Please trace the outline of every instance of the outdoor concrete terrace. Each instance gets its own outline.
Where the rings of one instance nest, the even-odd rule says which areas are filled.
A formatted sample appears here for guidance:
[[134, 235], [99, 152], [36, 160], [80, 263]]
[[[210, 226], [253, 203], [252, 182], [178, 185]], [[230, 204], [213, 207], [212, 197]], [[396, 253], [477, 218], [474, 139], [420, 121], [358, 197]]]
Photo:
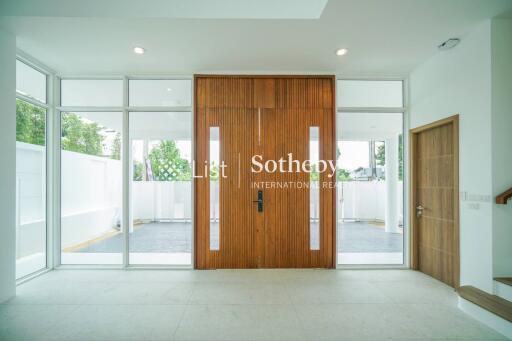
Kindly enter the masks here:
[[[337, 229], [338, 249], [339, 254], [387, 254], [398, 254], [403, 252], [403, 235], [399, 233], [386, 233], [382, 224], [365, 222], [346, 222], [339, 224]], [[191, 230], [192, 226], [190, 222], [152, 222], [136, 225], [130, 236], [130, 251], [141, 253], [190, 253], [192, 249], [192, 239]], [[124, 240], [122, 233], [115, 233], [72, 249], [73, 252], [90, 253], [103, 253], [122, 252]], [[213, 244], [218, 243], [218, 235], [213, 237]], [[314, 223], [313, 228], [318, 228], [318, 223]]]

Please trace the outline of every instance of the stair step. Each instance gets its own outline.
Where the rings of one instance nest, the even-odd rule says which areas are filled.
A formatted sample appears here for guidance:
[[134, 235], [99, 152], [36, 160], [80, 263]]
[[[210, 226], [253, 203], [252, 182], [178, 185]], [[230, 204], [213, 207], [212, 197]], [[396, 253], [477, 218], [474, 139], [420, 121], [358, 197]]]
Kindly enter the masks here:
[[472, 286], [462, 286], [457, 289], [459, 296], [504, 319], [512, 323], [512, 303], [498, 296], [489, 294], [479, 289]]
[[501, 277], [503, 278], [495, 278], [494, 281], [494, 294], [502, 298], [511, 302], [512, 302], [512, 278], [508, 277], [509, 278], [505, 278]]
[[496, 281], [510, 286], [512, 286], [512, 277], [498, 277], [493, 279]]

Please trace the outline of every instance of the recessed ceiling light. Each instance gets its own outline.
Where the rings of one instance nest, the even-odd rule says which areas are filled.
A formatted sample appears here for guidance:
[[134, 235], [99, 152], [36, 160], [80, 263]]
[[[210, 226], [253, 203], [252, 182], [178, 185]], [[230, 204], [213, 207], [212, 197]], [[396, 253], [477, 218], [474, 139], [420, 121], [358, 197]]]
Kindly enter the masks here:
[[172, 91], [172, 88], [167, 88], [167, 91], [170, 92]]
[[341, 49], [336, 50], [336, 55], [341, 56], [345, 55], [348, 51], [349, 50], [345, 48], [341, 48]]
[[142, 47], [134, 47], [134, 50], [133, 48], [134, 53], [139, 54], [140, 54], [140, 55], [145, 53], [145, 49]]

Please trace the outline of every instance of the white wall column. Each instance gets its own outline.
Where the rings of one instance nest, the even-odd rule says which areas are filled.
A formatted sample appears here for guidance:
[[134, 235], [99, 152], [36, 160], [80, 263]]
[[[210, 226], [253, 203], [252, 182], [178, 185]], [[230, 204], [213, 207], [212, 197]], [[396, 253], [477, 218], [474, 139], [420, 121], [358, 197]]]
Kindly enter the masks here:
[[15, 292], [16, 234], [15, 220], [16, 208], [16, 119], [16, 96], [15, 92], [16, 76], [16, 37], [0, 29], [0, 123], [0, 154], [2, 158], [2, 167], [0, 167], [0, 261], [0, 303], [14, 296]]
[[385, 140], [385, 168], [386, 190], [386, 200], [385, 223], [385, 232], [397, 233], [399, 232], [398, 225], [398, 197], [397, 193], [398, 185], [398, 164], [399, 160], [398, 155], [398, 148], [399, 134]]

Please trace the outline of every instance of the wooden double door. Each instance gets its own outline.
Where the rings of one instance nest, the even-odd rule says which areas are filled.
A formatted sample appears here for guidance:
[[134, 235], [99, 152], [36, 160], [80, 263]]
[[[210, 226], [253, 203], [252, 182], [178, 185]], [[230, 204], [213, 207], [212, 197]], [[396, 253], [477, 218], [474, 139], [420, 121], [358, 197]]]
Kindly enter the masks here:
[[[335, 160], [334, 134], [335, 130], [334, 76], [227, 76], [197, 75], [195, 79], [195, 197], [195, 267], [199, 269], [230, 268], [331, 268], [335, 266], [335, 177], [329, 169], [312, 176], [309, 165], [313, 148], [318, 148], [318, 158], [322, 160]], [[219, 153], [217, 162], [225, 166], [212, 165], [213, 153]], [[313, 176], [316, 176], [316, 191], [312, 183]], [[212, 237], [218, 241], [212, 246]]]

